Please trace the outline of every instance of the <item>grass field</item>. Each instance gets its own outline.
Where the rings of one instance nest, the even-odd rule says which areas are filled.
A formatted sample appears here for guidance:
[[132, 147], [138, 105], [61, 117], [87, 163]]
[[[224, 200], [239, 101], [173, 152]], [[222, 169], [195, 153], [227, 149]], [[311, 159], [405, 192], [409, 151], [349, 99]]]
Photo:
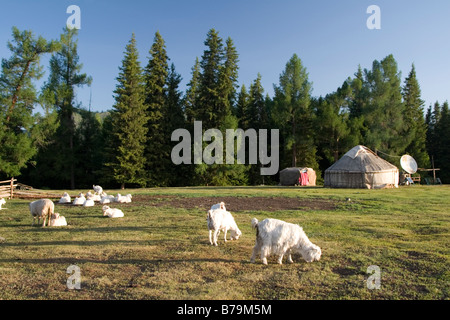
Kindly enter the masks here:
[[[250, 187], [133, 189], [126, 192], [133, 194], [133, 203], [112, 205], [125, 211], [125, 218], [109, 219], [102, 216], [101, 205], [86, 208], [56, 204], [56, 211], [67, 218], [69, 226], [55, 228], [32, 226], [28, 206], [29, 200], [8, 200], [0, 214], [0, 299], [246, 299], [449, 299], [450, 277], [450, 186], [412, 186], [386, 190], [343, 190], [320, 188]], [[300, 224], [312, 242], [320, 246], [323, 253], [320, 261], [308, 264], [299, 256], [293, 256], [295, 264], [278, 265], [274, 256], [265, 267], [258, 258], [254, 265], [249, 260], [255, 240], [255, 232], [249, 223], [254, 216], [260, 220], [270, 217]], [[218, 248], [209, 244], [206, 223], [206, 208], [222, 199], [235, 200], [228, 207], [244, 235], [238, 240], [225, 242], [220, 236]], [[68, 290], [66, 283], [71, 274], [67, 273], [67, 268], [72, 265], [79, 266], [81, 275], [81, 289]], [[367, 289], [368, 266], [376, 265], [381, 269], [380, 289]], [[105, 190], [114, 195], [118, 190]], [[271, 202], [279, 204], [271, 207]]]

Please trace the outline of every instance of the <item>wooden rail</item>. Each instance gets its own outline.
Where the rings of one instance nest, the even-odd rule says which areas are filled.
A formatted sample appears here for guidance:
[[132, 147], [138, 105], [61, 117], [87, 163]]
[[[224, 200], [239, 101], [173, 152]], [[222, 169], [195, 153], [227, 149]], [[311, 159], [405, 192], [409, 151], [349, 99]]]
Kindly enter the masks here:
[[33, 187], [17, 182], [17, 179], [11, 178], [10, 180], [0, 181], [0, 198], [6, 198], [10, 199], [17, 198], [33, 199], [46, 198], [58, 198], [62, 195], [55, 194], [44, 190], [34, 189]]

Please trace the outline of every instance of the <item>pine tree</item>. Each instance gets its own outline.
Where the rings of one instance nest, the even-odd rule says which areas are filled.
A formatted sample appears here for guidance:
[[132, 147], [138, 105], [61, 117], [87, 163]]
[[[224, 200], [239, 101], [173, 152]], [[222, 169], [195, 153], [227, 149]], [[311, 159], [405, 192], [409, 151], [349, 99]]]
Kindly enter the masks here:
[[198, 94], [196, 104], [195, 119], [203, 122], [203, 126], [207, 128], [221, 128], [220, 117], [223, 113], [223, 106], [224, 101], [221, 95], [221, 84], [224, 80], [220, 81], [221, 72], [224, 56], [222, 39], [219, 37], [218, 32], [212, 29], [207, 33], [207, 38], [204, 43], [207, 48], [204, 52], [201, 59], [200, 64], [201, 69]]
[[404, 115], [406, 131], [405, 136], [409, 138], [410, 141], [405, 150], [409, 154], [416, 160], [419, 167], [423, 168], [429, 166], [429, 157], [426, 150], [426, 126], [423, 108], [424, 102], [421, 98], [421, 93], [419, 84], [416, 75], [414, 63], [408, 76], [405, 80], [405, 84], [403, 88], [403, 97], [405, 106]]
[[170, 152], [169, 148], [170, 138], [166, 136], [167, 123], [165, 118], [168, 114], [166, 101], [167, 97], [167, 81], [169, 72], [168, 59], [165, 42], [160, 33], [156, 31], [153, 43], [151, 47], [149, 60], [144, 72], [145, 82], [145, 103], [147, 107], [148, 121], [147, 125], [148, 129], [146, 155], [147, 160], [146, 169], [148, 176], [147, 184], [153, 186], [168, 186], [170, 177], [166, 170], [170, 163]]
[[407, 139], [401, 138], [405, 132], [404, 111], [400, 82], [400, 74], [398, 70], [397, 63], [391, 54], [381, 61], [374, 60], [371, 72], [365, 69], [365, 80], [363, 84], [368, 95], [367, 103], [362, 111], [365, 123], [368, 129], [364, 138], [365, 145], [374, 150], [379, 150], [384, 153], [398, 156], [405, 151]]
[[[225, 129], [237, 129], [238, 124], [238, 120], [233, 113], [236, 95], [238, 72], [238, 54], [231, 38], [227, 39], [225, 49], [223, 46], [223, 41], [215, 30], [211, 29], [207, 34], [207, 38], [204, 43], [207, 47], [203, 54], [200, 63], [201, 70], [199, 80], [199, 87], [197, 99], [195, 103], [195, 119], [202, 122], [204, 130], [212, 128], [221, 130], [223, 138], [226, 136]], [[247, 180], [245, 172], [247, 168], [243, 165], [233, 164], [226, 164], [225, 153], [223, 153], [223, 164], [200, 164], [195, 166], [195, 172], [201, 184], [216, 185], [233, 185], [244, 184]]]
[[435, 157], [437, 153], [439, 148], [438, 143], [440, 142], [437, 130], [437, 126], [439, 122], [441, 114], [441, 107], [438, 101], [436, 101], [433, 106], [430, 105], [427, 111], [426, 120], [427, 131], [426, 136], [426, 142], [427, 150], [430, 160]]
[[48, 81], [44, 87], [44, 90], [48, 90], [54, 94], [55, 107], [57, 107], [60, 125], [56, 133], [58, 137], [53, 147], [55, 166], [57, 169], [55, 173], [61, 181], [68, 181], [70, 189], [75, 189], [76, 171], [79, 166], [83, 164], [82, 160], [77, 158], [75, 154], [76, 145], [75, 140], [75, 135], [76, 127], [74, 119], [74, 115], [77, 110], [75, 91], [76, 87], [80, 87], [91, 84], [92, 78], [81, 72], [82, 65], [79, 61], [79, 56], [77, 50], [77, 38], [78, 30], [74, 28], [70, 29], [66, 27], [60, 39], [61, 49], [53, 55], [50, 60], [50, 73]]
[[256, 130], [261, 129], [267, 128], [268, 118], [266, 107], [266, 103], [264, 95], [264, 89], [261, 83], [261, 75], [258, 73], [257, 77], [254, 81], [250, 86], [249, 95], [249, 99], [247, 109], [247, 116], [248, 126]]
[[193, 125], [193, 123], [196, 118], [197, 114], [197, 110], [196, 103], [198, 100], [198, 96], [200, 81], [200, 63], [197, 56], [194, 66], [192, 68], [192, 76], [191, 81], [187, 84], [187, 88], [185, 97], [184, 104], [186, 119], [188, 124]]
[[146, 160], [144, 153], [147, 140], [147, 107], [144, 102], [145, 98], [144, 94], [145, 90], [143, 72], [138, 59], [138, 52], [136, 46], [135, 34], [133, 34], [131, 39], [126, 48], [125, 54], [119, 74], [117, 78], [118, 83], [115, 90], [115, 103], [111, 112], [113, 132], [115, 139], [115, 150], [114, 161], [108, 165], [113, 169], [113, 176], [116, 182], [120, 183], [123, 190], [126, 183], [145, 185], [146, 181], [144, 169]]
[[[165, 137], [168, 148], [171, 152], [176, 143], [170, 141], [173, 131], [182, 128], [186, 128], [186, 122], [183, 110], [182, 92], [179, 90], [179, 86], [182, 79], [180, 74], [176, 72], [174, 64], [172, 63], [168, 74], [167, 83], [166, 113], [165, 117]], [[169, 178], [168, 179], [168, 185], [173, 186], [184, 186], [190, 183], [190, 176], [192, 176], [190, 168], [185, 166], [179, 168], [171, 162], [167, 164], [166, 172]]]
[[227, 38], [224, 53], [224, 62], [220, 69], [219, 82], [220, 90], [219, 94], [220, 100], [218, 104], [217, 115], [218, 123], [221, 124], [217, 127], [223, 130], [229, 128], [230, 125], [235, 122], [233, 111], [237, 94], [236, 93], [238, 85], [237, 86], [238, 74], [238, 53], [231, 38]]
[[313, 139], [313, 132], [312, 128], [313, 114], [310, 104], [311, 84], [308, 80], [308, 74], [299, 57], [295, 53], [287, 63], [285, 69], [280, 76], [279, 86], [274, 86], [275, 93], [273, 115], [274, 120], [279, 127], [283, 142], [284, 147], [283, 158], [279, 160], [282, 165], [295, 167], [298, 165], [318, 169], [316, 157], [316, 149]]
[[[440, 109], [439, 115], [435, 115], [436, 120], [435, 131], [435, 155], [433, 156], [435, 168], [440, 168], [440, 171], [438, 171], [438, 175], [443, 183], [449, 183], [450, 181], [450, 138], [450, 111], [448, 101], [445, 101]], [[439, 112], [436, 109], [435, 113]]]
[[249, 101], [250, 97], [245, 85], [243, 84], [239, 93], [235, 110], [235, 115], [238, 120], [238, 127], [243, 129], [245, 130], [249, 128], [250, 128], [249, 123], [250, 117], [248, 109]]
[[29, 132], [30, 132], [34, 121], [32, 112], [34, 105], [37, 101], [37, 94], [34, 86], [33, 81], [42, 78], [42, 68], [39, 64], [41, 56], [46, 53], [50, 53], [58, 49], [58, 43], [55, 41], [48, 41], [41, 37], [36, 38], [31, 31], [21, 31], [17, 28], [13, 26], [12, 33], [13, 38], [12, 42], [8, 42], [8, 47], [12, 53], [10, 59], [2, 59], [0, 81], [0, 146], [0, 175], [7, 177], [20, 175], [20, 170], [26, 167], [28, 162], [36, 152], [36, 147], [32, 142]]

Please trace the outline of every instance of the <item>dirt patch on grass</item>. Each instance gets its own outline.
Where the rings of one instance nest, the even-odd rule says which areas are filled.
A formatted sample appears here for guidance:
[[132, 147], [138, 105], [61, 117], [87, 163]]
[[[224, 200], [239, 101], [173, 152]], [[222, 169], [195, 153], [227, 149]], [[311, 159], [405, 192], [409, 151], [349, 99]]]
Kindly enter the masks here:
[[240, 211], [267, 211], [296, 210], [332, 210], [336, 209], [338, 203], [337, 201], [322, 199], [304, 199], [284, 197], [232, 197], [228, 196], [224, 197], [182, 197], [167, 195], [148, 196], [144, 195], [137, 195], [132, 197], [133, 203], [140, 203], [156, 207], [169, 206], [179, 208], [207, 210], [214, 204], [222, 201], [225, 203], [227, 210], [235, 212]]

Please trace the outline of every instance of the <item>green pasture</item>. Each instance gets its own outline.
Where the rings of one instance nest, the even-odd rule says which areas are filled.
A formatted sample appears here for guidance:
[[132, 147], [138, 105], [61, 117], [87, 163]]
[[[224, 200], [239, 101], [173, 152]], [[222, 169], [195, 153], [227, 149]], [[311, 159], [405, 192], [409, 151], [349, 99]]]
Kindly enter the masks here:
[[[448, 299], [450, 283], [450, 186], [411, 186], [382, 190], [330, 189], [319, 187], [210, 187], [134, 189], [124, 191], [141, 199], [132, 203], [110, 205], [124, 210], [125, 218], [111, 219], [102, 216], [101, 205], [86, 208], [56, 204], [56, 211], [67, 218], [69, 226], [51, 228], [31, 225], [32, 221], [28, 207], [29, 200], [9, 199], [0, 214], [0, 299], [238, 299], [252, 300], [296, 299]], [[215, 202], [229, 196], [242, 198], [250, 203], [254, 197], [296, 197], [311, 201], [326, 199], [334, 202], [334, 210], [314, 210], [306, 208], [272, 211], [255, 206], [256, 210], [231, 212], [243, 234], [239, 240], [224, 242], [220, 235], [218, 248], [209, 244], [205, 210], [200, 208], [179, 208], [170, 204], [167, 199], [194, 197], [211, 197]], [[258, 258], [255, 264], [249, 262], [256, 235], [249, 222], [254, 217], [261, 219], [272, 217], [301, 225], [312, 242], [322, 247], [322, 258], [319, 262], [307, 263], [299, 256], [294, 256], [294, 264], [278, 265], [274, 256], [266, 267]], [[72, 265], [79, 266], [81, 289], [71, 289], [66, 286], [71, 274], [66, 271]], [[380, 270], [380, 289], [368, 289], [367, 282], [372, 275], [368, 270], [369, 266], [378, 266]], [[119, 190], [105, 190], [114, 195]], [[53, 191], [62, 194], [64, 190]]]

